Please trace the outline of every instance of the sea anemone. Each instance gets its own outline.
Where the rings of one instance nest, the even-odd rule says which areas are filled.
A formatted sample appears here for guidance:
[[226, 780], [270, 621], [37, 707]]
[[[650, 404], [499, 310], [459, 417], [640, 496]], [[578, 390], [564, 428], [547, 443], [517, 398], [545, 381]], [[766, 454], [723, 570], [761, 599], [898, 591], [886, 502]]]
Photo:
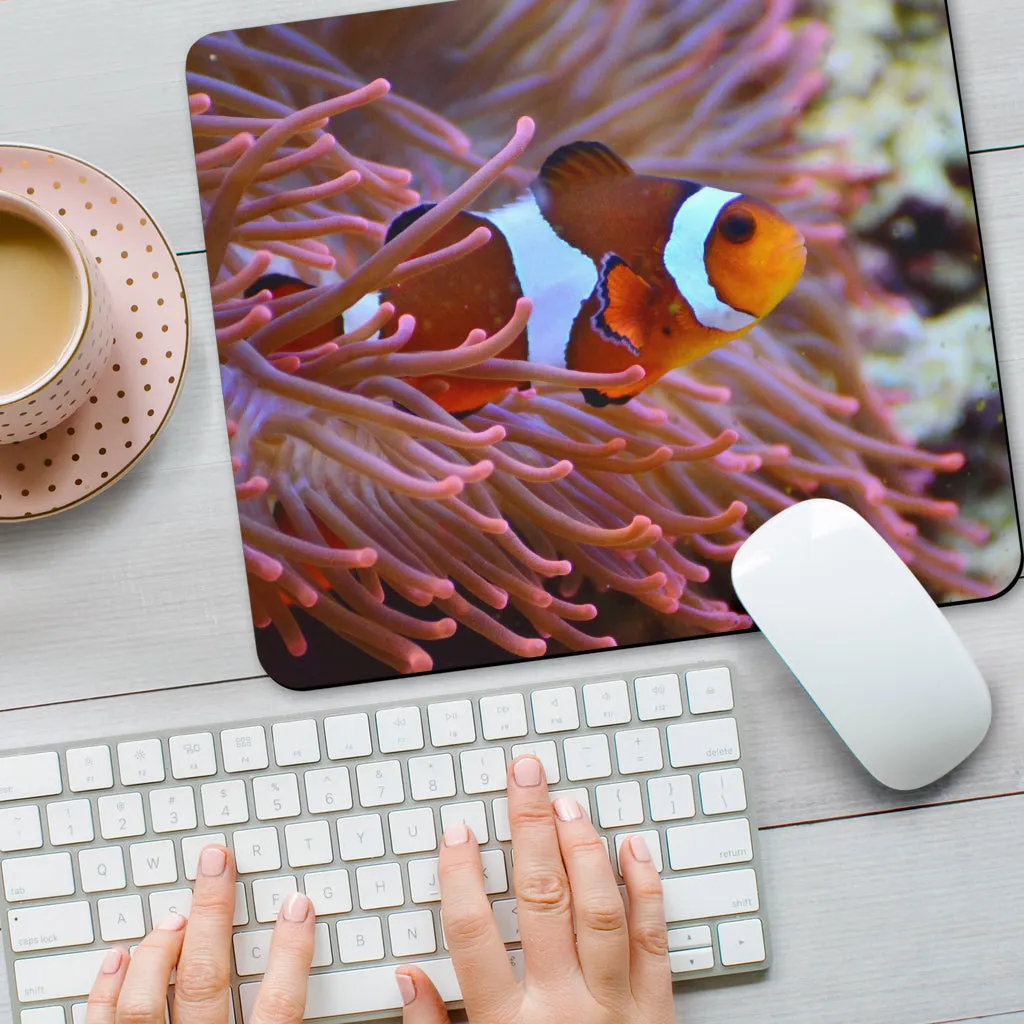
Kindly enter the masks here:
[[[994, 581], [970, 577], [959, 543], [983, 543], [986, 531], [928, 492], [936, 473], [954, 473], [964, 465], [960, 452], [926, 452], [896, 428], [890, 407], [863, 372], [864, 351], [885, 335], [920, 328], [910, 306], [870, 284], [851, 255], [843, 226], [883, 169], [850, 166], [839, 146], [804, 138], [800, 120], [827, 82], [821, 70], [829, 33], [823, 21], [797, 16], [795, 0], [575, 0], [468, 1], [212, 36], [190, 54], [189, 87], [218, 343], [254, 621], [277, 631], [294, 657], [307, 652], [306, 624], [315, 619], [378, 666], [406, 673], [749, 627], [727, 583], [728, 562], [748, 534], [770, 516], [807, 495], [833, 495], [855, 507], [882, 533], [937, 598], [990, 596]], [[447, 352], [402, 352], [416, 325], [385, 302], [366, 323], [346, 320], [335, 339], [303, 350], [298, 343], [386, 285], [471, 255], [490, 238], [485, 228], [425, 258], [415, 253], [462, 209], [487, 209], [525, 187], [552, 148], [580, 138], [600, 138], [646, 173], [694, 179], [757, 195], [777, 204], [807, 237], [811, 256], [803, 282], [763, 327], [655, 384], [627, 406], [591, 409], [578, 389], [635, 382], [642, 371], [594, 376], [501, 358], [529, 318], [527, 301], [495, 332], [475, 331]], [[457, 377], [532, 383], [462, 421], [453, 418], [408, 378]], [[244, 295], [277, 259], [299, 269], [316, 287], [295, 296]], [[385, 245], [386, 228], [397, 213], [429, 198], [437, 207]], [[462, 642], [439, 659], [437, 642], [468, 630], [484, 639], [487, 653]]]

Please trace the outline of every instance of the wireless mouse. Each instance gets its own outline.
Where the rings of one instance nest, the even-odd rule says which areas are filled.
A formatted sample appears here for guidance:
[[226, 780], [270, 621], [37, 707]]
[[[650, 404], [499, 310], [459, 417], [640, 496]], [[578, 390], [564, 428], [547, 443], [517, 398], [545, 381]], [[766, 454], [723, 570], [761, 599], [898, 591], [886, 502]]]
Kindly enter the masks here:
[[788, 508], [759, 527], [737, 552], [732, 565], [732, 582], [743, 606], [850, 750], [875, 779], [892, 790], [914, 790], [936, 781], [958, 765], [979, 746], [991, 723], [991, 702], [988, 688], [973, 660], [933, 600], [885, 540], [855, 510], [832, 500], [810, 499]]

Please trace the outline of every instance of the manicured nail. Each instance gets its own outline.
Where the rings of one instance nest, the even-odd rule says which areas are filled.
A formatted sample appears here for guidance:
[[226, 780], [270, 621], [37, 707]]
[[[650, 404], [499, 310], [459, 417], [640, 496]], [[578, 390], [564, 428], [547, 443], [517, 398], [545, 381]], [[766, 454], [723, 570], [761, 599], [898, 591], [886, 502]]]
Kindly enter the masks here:
[[200, 858], [200, 873], [207, 877], [218, 877], [223, 874], [226, 868], [227, 858], [223, 849], [216, 847], [208, 847], [202, 851]]
[[644, 837], [637, 835], [633, 835], [629, 841], [631, 850], [635, 859], [640, 862], [649, 862], [652, 860], [649, 848]]
[[558, 797], [554, 803], [554, 808], [559, 819], [564, 822], [569, 822], [580, 819], [583, 814], [582, 809], [577, 801], [564, 797]]
[[101, 965], [101, 970], [103, 974], [116, 974], [120, 969], [123, 957], [123, 951], [116, 948], [111, 948], [107, 953]]
[[415, 984], [412, 978], [406, 974], [396, 972], [396, 979], [400, 994], [404, 1005], [409, 1005], [416, 999], [416, 991]]
[[444, 831], [444, 842], [446, 846], [451, 847], [466, 844], [470, 838], [470, 831], [467, 825], [462, 822], [455, 822]]
[[186, 923], [186, 918], [179, 913], [172, 913], [159, 924], [158, 929], [173, 932], [182, 930]]
[[532, 756], [524, 756], [516, 761], [513, 768], [513, 774], [516, 782], [520, 787], [531, 788], [540, 785], [542, 774], [542, 766], [539, 760]]
[[291, 894], [285, 902], [281, 912], [283, 917], [289, 921], [297, 923], [303, 922], [307, 918], [311, 905], [310, 901], [306, 895], [297, 892]]

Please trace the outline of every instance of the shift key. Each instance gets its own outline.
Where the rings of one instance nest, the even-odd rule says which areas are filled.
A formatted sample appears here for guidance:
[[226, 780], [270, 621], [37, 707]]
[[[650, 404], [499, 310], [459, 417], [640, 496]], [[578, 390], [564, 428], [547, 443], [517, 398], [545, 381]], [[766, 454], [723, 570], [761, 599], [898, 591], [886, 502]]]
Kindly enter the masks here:
[[14, 965], [16, 984], [19, 999], [24, 1003], [46, 1001], [54, 1001], [88, 995], [108, 951], [101, 949], [86, 952], [46, 956], [17, 960]]
[[695, 920], [753, 912], [759, 910], [759, 902], [755, 872], [751, 869], [744, 869], [663, 879], [663, 890], [667, 922]]
[[55, 752], [38, 753], [0, 758], [0, 803], [61, 794], [62, 787], [59, 758]]

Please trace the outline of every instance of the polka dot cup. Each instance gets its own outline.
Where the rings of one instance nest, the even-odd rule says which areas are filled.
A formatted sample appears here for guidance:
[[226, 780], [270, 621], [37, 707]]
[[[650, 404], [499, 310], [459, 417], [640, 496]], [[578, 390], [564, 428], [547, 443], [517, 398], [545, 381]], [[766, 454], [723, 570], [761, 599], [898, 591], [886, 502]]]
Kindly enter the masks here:
[[113, 304], [107, 283], [93, 260], [87, 257], [85, 244], [56, 217], [34, 201], [15, 193], [0, 191], [0, 215], [9, 214], [27, 221], [42, 229], [59, 243], [73, 271], [79, 309], [76, 324], [58, 358], [41, 379], [18, 392], [4, 394], [0, 385], [0, 445], [25, 441], [38, 436], [70, 418], [89, 398], [110, 361], [115, 335]]

